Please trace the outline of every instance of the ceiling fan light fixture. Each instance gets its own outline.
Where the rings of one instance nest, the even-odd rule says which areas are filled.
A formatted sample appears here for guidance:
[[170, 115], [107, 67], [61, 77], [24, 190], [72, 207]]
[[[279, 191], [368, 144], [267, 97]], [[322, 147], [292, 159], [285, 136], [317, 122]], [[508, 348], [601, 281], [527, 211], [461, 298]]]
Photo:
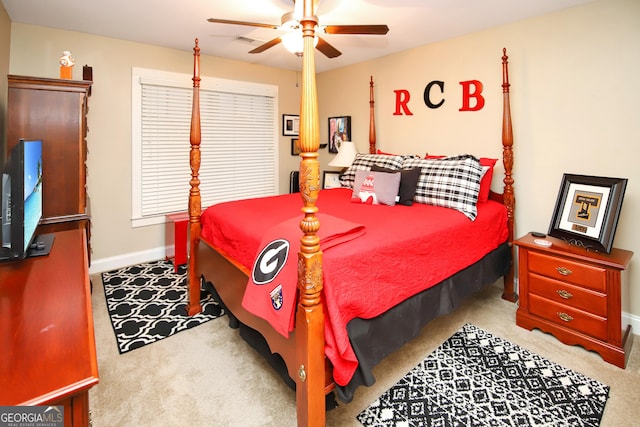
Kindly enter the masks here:
[[[304, 41], [301, 29], [299, 27], [281, 36], [281, 41], [284, 46], [289, 52], [294, 54], [298, 56], [302, 56], [304, 45]], [[314, 38], [314, 47], [316, 47], [318, 43], [318, 38], [316, 35]]]

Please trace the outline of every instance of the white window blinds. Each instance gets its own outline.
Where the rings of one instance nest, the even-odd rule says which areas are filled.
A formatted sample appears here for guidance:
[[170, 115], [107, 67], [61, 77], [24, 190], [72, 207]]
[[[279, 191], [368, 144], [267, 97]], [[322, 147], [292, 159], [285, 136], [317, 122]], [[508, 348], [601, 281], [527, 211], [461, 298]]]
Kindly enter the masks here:
[[[277, 87], [273, 86], [219, 79], [202, 78], [200, 92], [201, 128], [201, 149], [200, 188], [203, 208], [219, 202], [277, 194], [278, 185], [277, 120]], [[191, 172], [189, 164], [192, 93], [191, 76], [152, 70], [134, 69], [133, 78], [133, 168], [133, 226], [139, 226], [163, 222], [166, 213], [187, 211]]]

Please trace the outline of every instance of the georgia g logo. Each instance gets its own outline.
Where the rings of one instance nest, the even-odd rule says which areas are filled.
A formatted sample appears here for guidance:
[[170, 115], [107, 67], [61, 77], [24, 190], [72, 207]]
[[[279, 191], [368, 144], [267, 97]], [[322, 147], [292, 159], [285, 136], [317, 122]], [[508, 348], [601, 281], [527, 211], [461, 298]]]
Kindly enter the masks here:
[[259, 254], [253, 266], [252, 274], [253, 282], [257, 285], [263, 285], [272, 281], [279, 273], [285, 265], [288, 255], [290, 245], [289, 242], [283, 239], [277, 239], [266, 245]]

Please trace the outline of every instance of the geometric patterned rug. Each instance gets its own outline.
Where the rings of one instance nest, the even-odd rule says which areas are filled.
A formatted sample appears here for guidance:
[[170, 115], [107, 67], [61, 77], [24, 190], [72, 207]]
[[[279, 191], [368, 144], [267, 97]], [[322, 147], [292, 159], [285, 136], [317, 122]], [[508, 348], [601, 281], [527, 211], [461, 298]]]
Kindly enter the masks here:
[[188, 316], [186, 311], [187, 291], [185, 266], [180, 266], [177, 274], [171, 262], [162, 260], [123, 268], [102, 274], [102, 278], [108, 311], [115, 334], [120, 354], [124, 353], [165, 338], [179, 332], [199, 325], [224, 314], [222, 309], [211, 297], [203, 302], [203, 311], [193, 316]]
[[538, 355], [491, 334], [471, 324], [466, 324], [443, 344], [356, 417], [364, 426], [599, 426], [610, 388], [581, 374], [562, 367]]

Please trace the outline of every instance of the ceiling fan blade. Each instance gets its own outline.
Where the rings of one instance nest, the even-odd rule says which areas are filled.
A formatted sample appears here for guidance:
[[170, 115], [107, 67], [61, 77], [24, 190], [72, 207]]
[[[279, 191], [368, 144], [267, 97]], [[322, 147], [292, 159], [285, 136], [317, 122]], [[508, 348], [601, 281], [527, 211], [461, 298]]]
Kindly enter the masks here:
[[277, 38], [271, 40], [257, 47], [249, 52], [250, 53], [252, 54], [264, 52], [266, 50], [276, 45], [281, 42], [281, 38], [277, 36]]
[[388, 25], [328, 25], [324, 27], [324, 31], [328, 34], [355, 34], [378, 35], [385, 35], [389, 30]]
[[226, 24], [241, 25], [258, 27], [274, 29], [278, 29], [279, 25], [266, 24], [242, 21], [238, 21], [222, 19], [210, 18], [206, 20], [211, 23], [219, 23]]
[[337, 57], [341, 55], [341, 52], [334, 47], [323, 39], [319, 37], [318, 38], [318, 42], [316, 48], [322, 53], [329, 58], [333, 58]]

